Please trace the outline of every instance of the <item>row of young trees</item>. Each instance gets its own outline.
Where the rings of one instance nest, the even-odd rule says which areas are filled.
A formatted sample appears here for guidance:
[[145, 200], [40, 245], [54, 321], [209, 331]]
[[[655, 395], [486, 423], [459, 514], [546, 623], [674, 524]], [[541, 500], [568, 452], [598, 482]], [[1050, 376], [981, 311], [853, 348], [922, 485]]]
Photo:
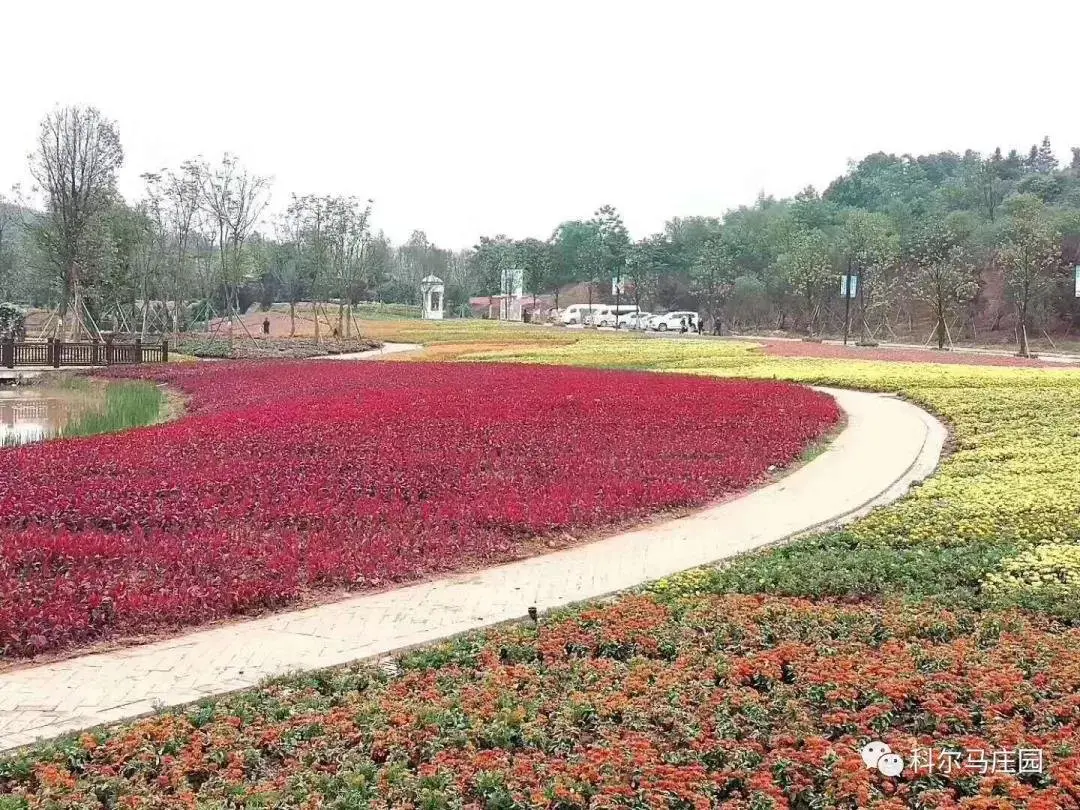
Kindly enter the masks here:
[[855, 276], [853, 326], [865, 343], [880, 337], [931, 337], [942, 347], [958, 334], [978, 337], [979, 327], [996, 331], [1011, 320], [1021, 352], [1028, 353], [1028, 332], [1070, 325], [1076, 310], [1071, 273], [1080, 240], [1080, 150], [1074, 149], [1072, 164], [1060, 169], [1047, 138], [1024, 157], [998, 150], [985, 158], [974, 151], [915, 157], [875, 154], [854, 165], [822, 194], [810, 187], [786, 201], [763, 197], [722, 217], [673, 218], [662, 232], [631, 243], [616, 210], [606, 205], [591, 220], [563, 222], [546, 241], [485, 238], [475, 247], [481, 285], [496, 294], [502, 267], [522, 267], [528, 292], [556, 294], [571, 281], [588, 282], [606, 302], [613, 299], [607, 279], [625, 282], [626, 296], [651, 309], [699, 308], [715, 327], [801, 329], [811, 336], [847, 321], [840, 283], [844, 275]]
[[128, 205], [115, 185], [124, 155], [116, 125], [93, 107], [56, 108], [43, 119], [29, 166], [39, 200], [31, 201], [16, 187], [9, 199], [0, 195], [0, 300], [54, 309], [53, 330], [71, 335], [93, 333], [99, 328], [132, 331], [179, 331], [194, 323], [229, 320], [255, 302], [288, 301], [295, 320], [295, 303], [312, 302], [325, 316], [327, 300], [338, 301], [338, 334], [350, 336], [353, 320], [344, 316], [353, 302], [368, 298], [419, 304], [419, 279], [431, 272], [452, 276], [460, 303], [468, 273], [453, 272], [464, 259], [430, 243], [422, 231], [416, 231], [405, 245], [395, 246], [372, 228], [372, 200], [340, 195], [292, 195], [280, 214], [269, 216], [271, 179], [252, 172], [230, 153], [214, 163], [198, 157], [175, 168], [142, 174], [144, 190], [140, 200]]
[[673, 218], [660, 232], [633, 242], [616, 208], [602, 205], [591, 218], [564, 221], [546, 238], [483, 237], [470, 251], [438, 248], [419, 230], [397, 247], [373, 227], [371, 199], [333, 195], [292, 195], [278, 215], [268, 216], [271, 179], [253, 173], [228, 153], [217, 163], [195, 158], [175, 168], [143, 174], [144, 194], [134, 205], [124, 202], [115, 185], [124, 155], [116, 125], [94, 108], [56, 108], [43, 121], [29, 165], [42, 199], [38, 208], [20, 199], [0, 200], [0, 300], [55, 307], [69, 333], [97, 324], [135, 331], [183, 329], [191, 323], [231, 317], [256, 301], [296, 303], [313, 301], [328, 325], [334, 317], [318, 302], [337, 301], [337, 333], [350, 336], [352, 303], [365, 299], [418, 305], [420, 279], [432, 273], [447, 281], [446, 304], [451, 314], [465, 314], [469, 296], [505, 294], [520, 270], [526, 293], [551, 295], [557, 308], [568, 286], [584, 282], [587, 294], [605, 302], [623, 298], [649, 310], [696, 308], [718, 329], [801, 329], [810, 335], [839, 328], [841, 276], [857, 276], [852, 325], [862, 338], [932, 336], [941, 346], [958, 335], [1014, 327], [1021, 351], [1026, 353], [1028, 332], [1068, 328], [1077, 312], [1069, 271], [1080, 255], [1080, 150], [1061, 168], [1047, 138], [1026, 153], [903, 155], [874, 154], [853, 165], [821, 194], [809, 187], [790, 199], [760, 198], [721, 217]]
[[[178, 327], [193, 296], [218, 291], [227, 309], [235, 309], [238, 288], [243, 284], [248, 243], [268, 201], [268, 179], [248, 172], [235, 158], [227, 154], [216, 165], [199, 158], [185, 163], [178, 170], [144, 174], [146, 197], [135, 206], [127, 205], [116, 189], [116, 178], [125, 158], [115, 124], [93, 107], [56, 108], [42, 120], [35, 150], [30, 154], [30, 172], [44, 203], [40, 212], [25, 203], [16, 189], [15, 200], [3, 201], [6, 237], [0, 247], [5, 269], [0, 293], [32, 303], [49, 303], [56, 307], [55, 329], [73, 335], [96, 331], [99, 322], [145, 331], [151, 318], [160, 321], [154, 328]], [[22, 239], [16, 240], [15, 226], [20, 227]]]

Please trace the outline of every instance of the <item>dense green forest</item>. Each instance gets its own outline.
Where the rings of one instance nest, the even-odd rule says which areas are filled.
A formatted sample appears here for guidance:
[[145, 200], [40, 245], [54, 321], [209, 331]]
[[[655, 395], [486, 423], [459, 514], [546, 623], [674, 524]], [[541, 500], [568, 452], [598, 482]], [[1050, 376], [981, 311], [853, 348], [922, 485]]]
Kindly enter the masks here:
[[[447, 307], [452, 315], [467, 315], [469, 297], [499, 294], [506, 269], [523, 269], [526, 293], [547, 296], [556, 306], [585, 289], [598, 300], [610, 301], [617, 281], [621, 297], [652, 311], [697, 308], [716, 331], [789, 330], [813, 336], [838, 333], [847, 321], [864, 342], [887, 339], [1013, 341], [1026, 352], [1026, 337], [1068, 334], [1078, 314], [1072, 269], [1080, 260], [1080, 148], [1061, 166], [1047, 138], [1027, 150], [909, 155], [873, 154], [856, 163], [821, 192], [809, 186], [788, 200], [765, 196], [722, 215], [672, 218], [660, 233], [634, 240], [614, 207], [602, 205], [590, 219], [569, 220], [534, 238], [483, 237], [470, 249], [439, 248], [417, 229], [405, 244], [395, 245], [374, 226], [378, 213], [371, 199], [330, 195], [293, 195], [270, 216], [270, 179], [252, 174], [232, 155], [213, 163], [198, 157], [172, 169], [144, 174], [141, 199], [125, 201], [115, 187], [124, 156], [116, 125], [92, 107], [56, 108], [44, 120], [29, 166], [42, 199], [31, 204], [18, 189], [0, 199], [0, 300], [64, 312], [67, 329], [94, 327], [148, 331], [182, 330], [210, 316], [245, 310], [256, 303], [318, 301], [419, 303], [419, 279], [433, 272], [447, 281]], [[848, 308], [841, 293], [841, 277], [850, 274], [858, 281]]]
[[[620, 274], [628, 282], [626, 295], [650, 309], [699, 307], [711, 322], [736, 331], [771, 329], [839, 333], [846, 317], [861, 339], [936, 339], [941, 346], [955, 339], [1024, 342], [1024, 335], [1069, 332], [1077, 313], [1073, 269], [1080, 259], [1080, 149], [1073, 148], [1070, 164], [1060, 167], [1047, 138], [1025, 153], [946, 152], [924, 156], [873, 154], [854, 164], [821, 193], [809, 186], [789, 200], [766, 197], [717, 217], [672, 218], [661, 233], [631, 242], [613, 209], [603, 207], [592, 220], [562, 223], [547, 242], [482, 239], [474, 255], [484, 280], [499, 277], [488, 268], [515, 263], [526, 268], [526, 287], [545, 292], [573, 280], [603, 279]], [[845, 313], [842, 276], [856, 276], [849, 315]], [[607, 283], [597, 285], [605, 301], [611, 298]]]

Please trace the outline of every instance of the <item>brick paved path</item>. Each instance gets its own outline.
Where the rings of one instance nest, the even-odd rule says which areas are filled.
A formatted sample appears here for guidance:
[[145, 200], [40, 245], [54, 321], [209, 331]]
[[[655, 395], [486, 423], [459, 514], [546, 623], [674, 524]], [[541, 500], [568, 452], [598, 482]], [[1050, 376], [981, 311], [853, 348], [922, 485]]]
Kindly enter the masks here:
[[381, 348], [355, 352], [312, 357], [311, 360], [337, 360], [341, 361], [354, 360], [378, 360], [388, 355], [397, 353], [419, 351], [423, 349], [423, 345], [417, 344], [393, 343], [385, 343]]
[[356, 596], [332, 604], [198, 631], [170, 640], [0, 674], [0, 750], [21, 746], [37, 739], [146, 714], [157, 707], [182, 704], [214, 694], [253, 686], [264, 678], [301, 669], [319, 668], [375, 656], [525, 615], [530, 604], [543, 610], [608, 594], [812, 530], [843, 522], [904, 494], [911, 482], [925, 477], [935, 468], [946, 433], [939, 423], [920, 409], [890, 396], [828, 389], [847, 413], [848, 426], [824, 453], [784, 479], [737, 499], [670, 522], [617, 535], [593, 543], [480, 571], [374, 594]]

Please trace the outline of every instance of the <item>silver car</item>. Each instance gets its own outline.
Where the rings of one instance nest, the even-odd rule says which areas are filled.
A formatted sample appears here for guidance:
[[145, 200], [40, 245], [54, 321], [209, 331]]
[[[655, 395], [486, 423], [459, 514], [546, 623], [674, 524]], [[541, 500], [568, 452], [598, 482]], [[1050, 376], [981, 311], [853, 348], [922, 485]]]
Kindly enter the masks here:
[[652, 317], [651, 313], [643, 312], [627, 313], [619, 317], [619, 326], [631, 329], [646, 329], [648, 319]]

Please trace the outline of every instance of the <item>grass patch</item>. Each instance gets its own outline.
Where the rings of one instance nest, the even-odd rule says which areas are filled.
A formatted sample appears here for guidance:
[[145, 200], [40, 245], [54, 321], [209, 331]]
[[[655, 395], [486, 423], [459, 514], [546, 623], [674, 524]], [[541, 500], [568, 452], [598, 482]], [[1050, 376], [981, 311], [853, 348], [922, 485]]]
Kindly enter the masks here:
[[[77, 411], [65, 424], [44, 434], [44, 440], [90, 436], [121, 431], [156, 423], [172, 413], [167, 395], [157, 384], [145, 381], [104, 381], [75, 376], [64, 376], [50, 380], [40, 394], [45, 398], [69, 398], [76, 402]], [[6, 435], [0, 438], [0, 447], [16, 447], [22, 444], [18, 437]]]
[[63, 437], [87, 436], [120, 431], [151, 424], [157, 421], [165, 402], [163, 391], [155, 384], [141, 381], [126, 381], [106, 384], [104, 406], [101, 410], [94, 410], [83, 414], [67, 426], [63, 432]]

